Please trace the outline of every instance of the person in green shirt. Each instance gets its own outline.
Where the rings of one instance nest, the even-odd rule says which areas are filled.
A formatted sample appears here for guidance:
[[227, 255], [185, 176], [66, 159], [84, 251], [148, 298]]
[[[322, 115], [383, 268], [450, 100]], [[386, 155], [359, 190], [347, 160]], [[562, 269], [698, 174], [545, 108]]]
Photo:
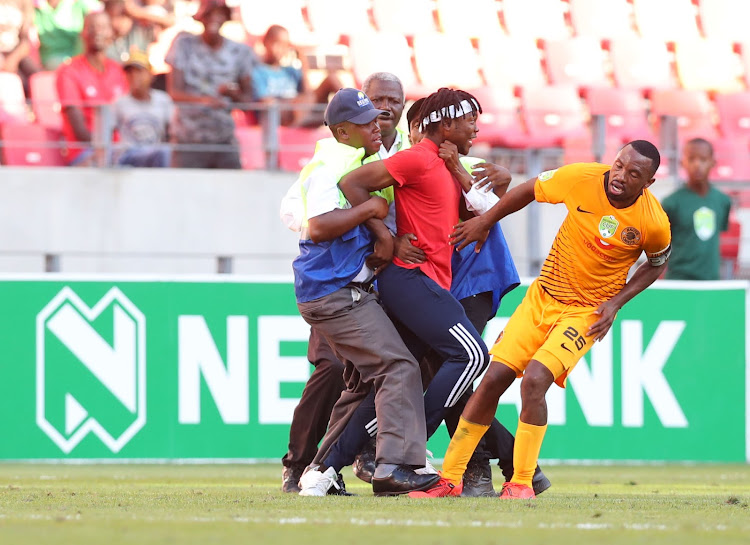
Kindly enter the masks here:
[[672, 234], [672, 251], [666, 275], [666, 279], [685, 280], [718, 280], [720, 267], [720, 231], [727, 231], [731, 202], [730, 198], [709, 183], [709, 174], [715, 163], [712, 143], [702, 138], [696, 138], [689, 141], [684, 145], [681, 164], [687, 173], [687, 183], [663, 200], [662, 205], [669, 218]]
[[98, 0], [41, 0], [36, 3], [34, 23], [37, 29], [40, 45], [39, 51], [40, 59], [45, 70], [54, 70], [66, 60], [82, 52], [82, 44], [80, 36], [83, 26], [84, 17], [88, 12], [100, 7]]

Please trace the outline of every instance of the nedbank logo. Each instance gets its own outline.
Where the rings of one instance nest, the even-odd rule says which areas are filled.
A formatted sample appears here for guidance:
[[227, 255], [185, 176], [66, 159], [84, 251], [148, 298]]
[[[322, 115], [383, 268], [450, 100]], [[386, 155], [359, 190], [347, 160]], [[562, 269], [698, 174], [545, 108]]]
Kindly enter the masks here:
[[91, 308], [70, 288], [65, 286], [37, 315], [36, 328], [36, 424], [67, 454], [90, 433], [94, 434], [113, 452], [118, 452], [146, 424], [146, 402], [145, 317], [119, 289], [113, 287]]

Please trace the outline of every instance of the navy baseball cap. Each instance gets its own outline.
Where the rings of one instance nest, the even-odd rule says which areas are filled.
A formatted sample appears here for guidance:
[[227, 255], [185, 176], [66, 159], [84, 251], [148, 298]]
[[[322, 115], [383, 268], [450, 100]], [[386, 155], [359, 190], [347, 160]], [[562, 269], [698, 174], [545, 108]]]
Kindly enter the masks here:
[[370, 100], [365, 93], [359, 90], [351, 88], [345, 88], [339, 90], [333, 97], [326, 108], [324, 118], [326, 126], [336, 125], [345, 121], [360, 125], [368, 124], [381, 114], [387, 112], [375, 108]]

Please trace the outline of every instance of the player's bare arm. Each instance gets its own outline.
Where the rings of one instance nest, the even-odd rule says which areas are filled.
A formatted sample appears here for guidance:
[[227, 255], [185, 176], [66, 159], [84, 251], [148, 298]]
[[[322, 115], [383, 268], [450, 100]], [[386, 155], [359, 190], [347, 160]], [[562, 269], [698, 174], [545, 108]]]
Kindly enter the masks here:
[[443, 160], [447, 168], [453, 177], [459, 184], [464, 192], [470, 191], [474, 180], [471, 174], [469, 174], [459, 160], [458, 148], [453, 142], [445, 141], [439, 145], [438, 156]]
[[642, 263], [636, 270], [632, 277], [625, 285], [621, 291], [611, 299], [600, 304], [595, 313], [601, 317], [588, 329], [587, 336], [594, 336], [594, 340], [598, 341], [604, 338], [609, 330], [615, 318], [616, 314], [625, 304], [652, 284], [666, 269], [667, 260], [666, 258], [658, 264], [654, 264], [649, 261]]
[[311, 240], [316, 243], [332, 240], [342, 235], [358, 225], [374, 218], [383, 219], [388, 214], [388, 203], [382, 197], [374, 197], [360, 205], [347, 209], [335, 209], [309, 219], [308, 232]]
[[536, 177], [523, 183], [509, 191], [486, 213], [454, 226], [454, 231], [450, 234], [451, 244], [456, 245], [459, 251], [472, 242], [477, 242], [476, 251], [479, 252], [484, 241], [493, 225], [502, 218], [525, 207], [534, 200], [534, 189]]

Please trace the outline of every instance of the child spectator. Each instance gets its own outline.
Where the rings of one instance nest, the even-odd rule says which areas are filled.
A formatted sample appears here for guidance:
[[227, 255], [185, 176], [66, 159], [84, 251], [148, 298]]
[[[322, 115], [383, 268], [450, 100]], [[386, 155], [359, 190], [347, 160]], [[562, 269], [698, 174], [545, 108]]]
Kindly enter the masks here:
[[119, 98], [114, 105], [116, 126], [120, 136], [120, 144], [124, 151], [116, 161], [118, 165], [127, 165], [139, 167], [168, 167], [170, 163], [170, 148], [167, 142], [170, 121], [174, 111], [174, 105], [168, 94], [162, 91], [151, 89], [152, 78], [151, 67], [147, 56], [143, 51], [133, 50], [123, 66], [130, 88], [130, 93]]
[[[267, 31], [263, 40], [265, 51], [263, 62], [256, 65], [252, 74], [253, 99], [257, 101], [269, 104], [273, 103], [301, 105], [293, 109], [281, 108], [281, 125], [320, 126], [323, 122], [323, 106], [328, 103], [328, 96], [344, 87], [336, 75], [330, 73], [315, 90], [309, 90], [307, 79], [307, 68], [304, 55], [297, 54], [291, 43], [287, 29], [279, 25], [271, 25]], [[301, 67], [295, 67], [291, 61], [295, 58], [299, 59]], [[316, 112], [310, 105], [319, 105], [320, 109]]]
[[689, 141], [684, 145], [681, 162], [688, 176], [686, 184], [663, 200], [663, 207], [669, 218], [672, 235], [672, 253], [667, 267], [666, 278], [678, 280], [718, 280], [720, 268], [720, 231], [727, 231], [731, 202], [730, 198], [709, 183], [709, 173], [715, 165], [713, 146], [706, 139], [696, 138]]

